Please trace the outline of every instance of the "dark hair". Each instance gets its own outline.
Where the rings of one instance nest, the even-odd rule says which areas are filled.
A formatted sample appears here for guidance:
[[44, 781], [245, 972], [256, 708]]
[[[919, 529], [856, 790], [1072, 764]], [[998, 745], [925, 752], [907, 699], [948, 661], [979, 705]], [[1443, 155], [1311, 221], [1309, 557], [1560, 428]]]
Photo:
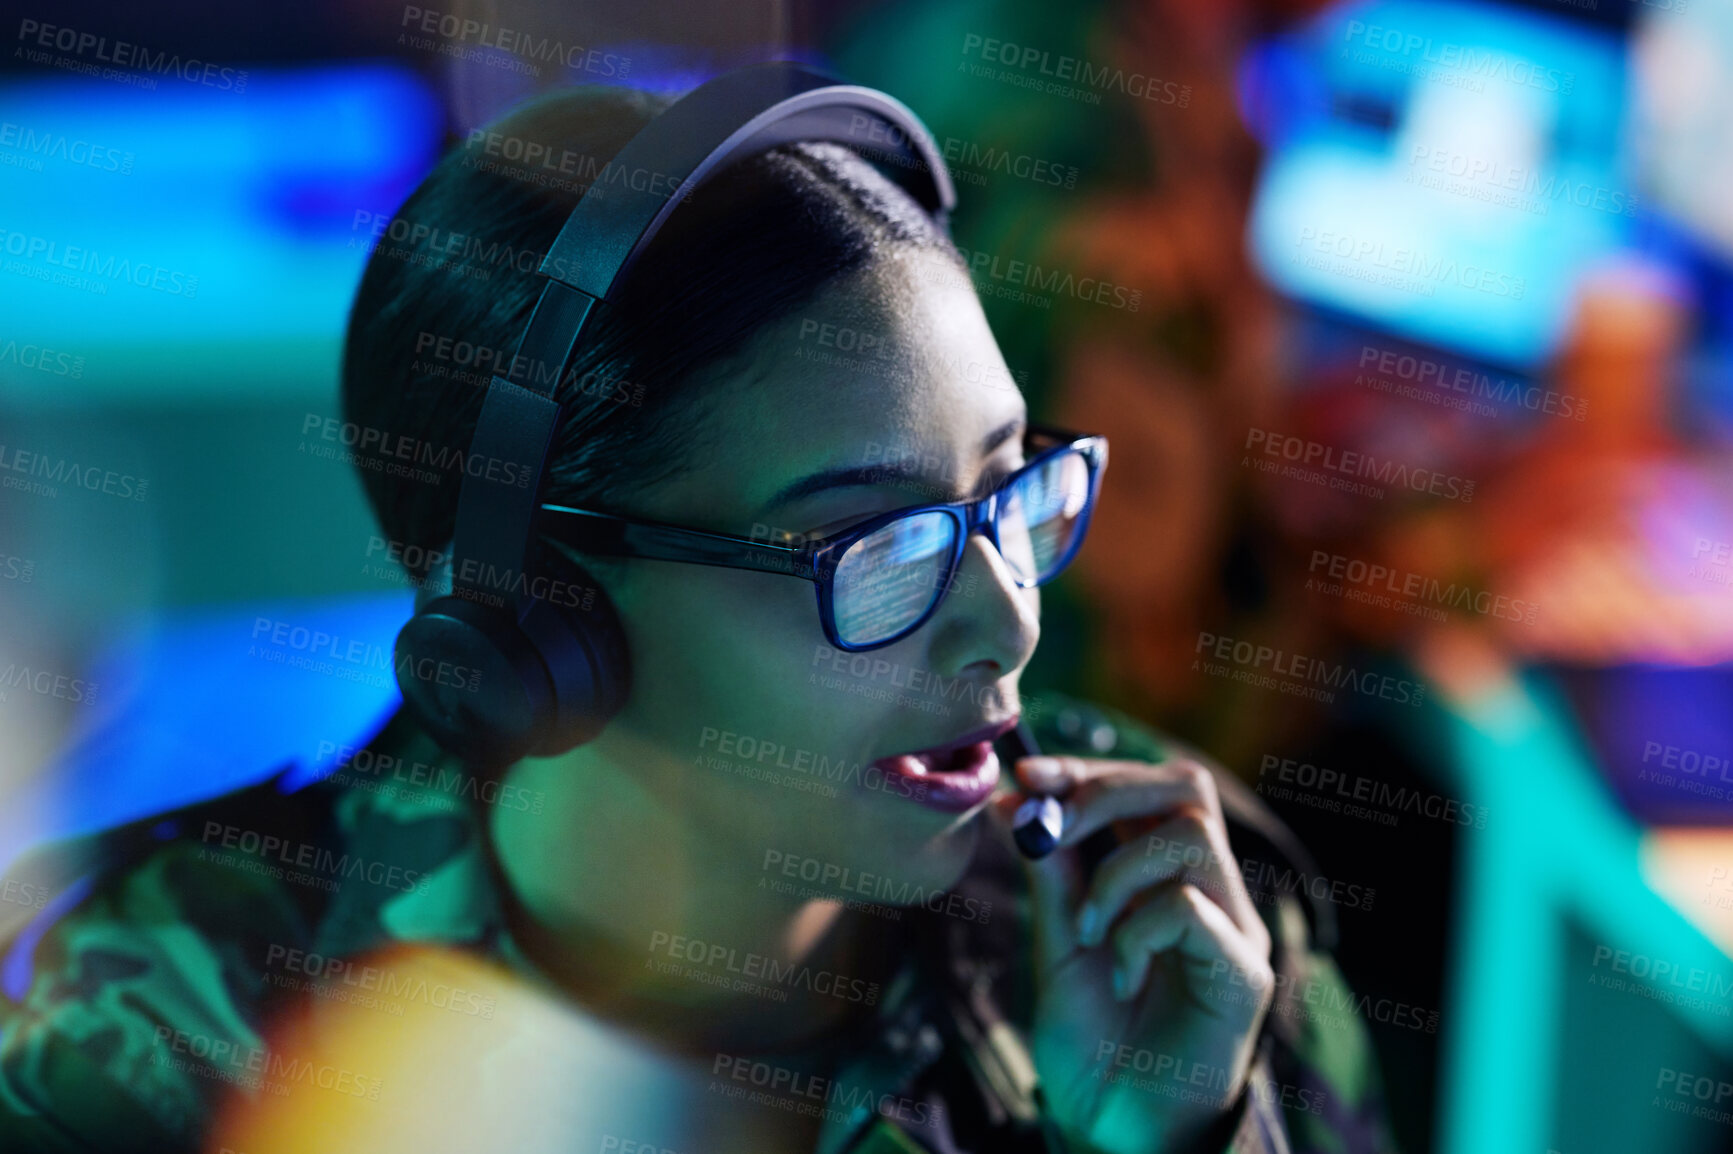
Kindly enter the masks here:
[[[948, 239], [913, 198], [849, 149], [822, 143], [795, 143], [749, 158], [715, 175], [676, 209], [621, 282], [616, 302], [601, 307], [555, 394], [562, 407], [543, 499], [610, 508], [624, 491], [677, 473], [687, 444], [702, 431], [701, 370], [740, 350], [765, 325], [786, 316], [893, 244], [939, 249], [961, 263]], [[491, 366], [461, 364], [483, 348], [497, 361], [510, 358], [540, 289], [535, 269], [586, 186], [605, 196], [609, 179], [667, 180], [667, 175], [615, 172], [607, 163], [668, 100], [629, 89], [593, 86], [553, 93], [522, 106], [444, 157], [399, 209], [370, 258], [349, 316], [342, 370], [343, 416], [377, 443], [431, 447], [417, 457], [418, 467], [468, 448]], [[455, 470], [429, 477], [360, 460], [363, 485], [384, 532], [411, 558], [444, 548], [452, 539], [461, 474]]]

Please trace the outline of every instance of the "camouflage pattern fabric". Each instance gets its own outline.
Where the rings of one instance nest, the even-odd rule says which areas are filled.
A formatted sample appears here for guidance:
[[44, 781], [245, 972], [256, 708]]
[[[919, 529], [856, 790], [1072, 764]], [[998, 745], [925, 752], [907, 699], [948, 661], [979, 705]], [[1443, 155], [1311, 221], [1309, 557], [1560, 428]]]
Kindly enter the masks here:
[[[481, 841], [477, 780], [457, 772], [410, 786], [361, 772], [352, 764], [309, 786], [285, 793], [286, 773], [233, 794], [27, 854], [0, 886], [0, 1151], [198, 1151], [225, 1096], [261, 1094], [269, 1082], [317, 1081], [327, 1089], [363, 1097], [380, 1093], [364, 1076], [326, 1087], [331, 1073], [269, 1049], [269, 1024], [313, 992], [274, 964], [290, 949], [341, 960], [401, 942], [471, 952], [513, 967], [529, 968], [509, 935]], [[996, 919], [993, 937], [949, 918], [922, 937], [927, 944], [890, 983], [874, 1025], [836, 1079], [871, 1091], [864, 1099], [943, 1102], [922, 1125], [863, 1108], [825, 1121], [819, 1154], [1060, 1150], [1042, 1122], [1034, 1068], [1013, 1023], [1028, 1004], [1028, 975], [1015, 963], [1022, 912], [1014, 857], [984, 863], [958, 888], [1018, 914]], [[1369, 1041], [1351, 995], [1324, 949], [1333, 933], [1327, 910], [1292, 892], [1255, 894], [1277, 945], [1278, 996], [1265, 1027], [1250, 1089], [1228, 1115], [1211, 1154], [1378, 1154], [1391, 1150]], [[1160, 759], [1165, 747], [1147, 728], [1123, 716], [1057, 697], [1041, 697], [1028, 710], [1044, 749], [1090, 756]], [[1236, 854], [1254, 851], [1300, 875], [1308, 871], [1303, 850], [1250, 792], [1218, 772]]]

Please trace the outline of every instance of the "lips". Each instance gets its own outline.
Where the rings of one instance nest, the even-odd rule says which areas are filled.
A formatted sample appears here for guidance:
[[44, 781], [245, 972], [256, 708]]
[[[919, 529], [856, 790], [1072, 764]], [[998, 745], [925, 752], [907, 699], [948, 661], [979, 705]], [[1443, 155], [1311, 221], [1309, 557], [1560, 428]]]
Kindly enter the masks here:
[[994, 741], [1016, 725], [1017, 716], [980, 728], [944, 744], [880, 759], [872, 764], [884, 773], [902, 778], [911, 786], [903, 795], [933, 809], [953, 813], [965, 812], [984, 802], [993, 792], [1000, 774], [1000, 765], [992, 746]]

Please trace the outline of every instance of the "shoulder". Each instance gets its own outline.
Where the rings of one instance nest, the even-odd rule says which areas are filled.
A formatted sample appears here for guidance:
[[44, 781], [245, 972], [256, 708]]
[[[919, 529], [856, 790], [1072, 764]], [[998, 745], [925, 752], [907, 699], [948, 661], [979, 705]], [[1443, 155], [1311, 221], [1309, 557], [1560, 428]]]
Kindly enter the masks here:
[[217, 1044], [230, 1048], [258, 1044], [247, 1003], [253, 993], [236, 944], [255, 936], [286, 941], [303, 932], [306, 916], [277, 883], [263, 874], [226, 869], [210, 855], [222, 828], [287, 818], [282, 807], [272, 819], [255, 787], [218, 799], [34, 850], [10, 868], [4, 882], [35, 897], [25, 916], [9, 910], [0, 948], [0, 1117], [37, 1137], [40, 1149], [169, 1148], [189, 1141], [214, 1089], [196, 1076], [192, 1038], [206, 1057]]
[[31, 899], [0, 911], [0, 1132], [40, 1134], [40, 1149], [184, 1149], [194, 1144], [220, 1097], [247, 1082], [267, 1054], [264, 1032], [269, 1016], [302, 985], [285, 961], [315, 950], [334, 958], [387, 943], [393, 903], [427, 889], [427, 879], [465, 843], [464, 824], [446, 808], [425, 812], [327, 781], [286, 794], [278, 777], [221, 797], [30, 852], [8, 870], [0, 885]]

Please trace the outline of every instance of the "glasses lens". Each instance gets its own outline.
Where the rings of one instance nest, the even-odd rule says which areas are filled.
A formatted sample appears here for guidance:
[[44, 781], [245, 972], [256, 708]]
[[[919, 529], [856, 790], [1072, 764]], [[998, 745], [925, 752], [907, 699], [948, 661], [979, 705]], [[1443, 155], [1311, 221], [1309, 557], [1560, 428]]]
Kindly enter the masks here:
[[1086, 460], [1080, 451], [1071, 451], [1059, 454], [1020, 476], [1002, 494], [998, 516], [998, 535], [1002, 555], [1021, 582], [1043, 582], [1055, 576], [1069, 558], [1077, 541], [1089, 495], [1089, 474]]
[[832, 582], [832, 599], [838, 638], [846, 645], [867, 645], [890, 639], [919, 620], [937, 598], [954, 550], [957, 522], [942, 512], [924, 512], [894, 522], [855, 542], [839, 560]]

